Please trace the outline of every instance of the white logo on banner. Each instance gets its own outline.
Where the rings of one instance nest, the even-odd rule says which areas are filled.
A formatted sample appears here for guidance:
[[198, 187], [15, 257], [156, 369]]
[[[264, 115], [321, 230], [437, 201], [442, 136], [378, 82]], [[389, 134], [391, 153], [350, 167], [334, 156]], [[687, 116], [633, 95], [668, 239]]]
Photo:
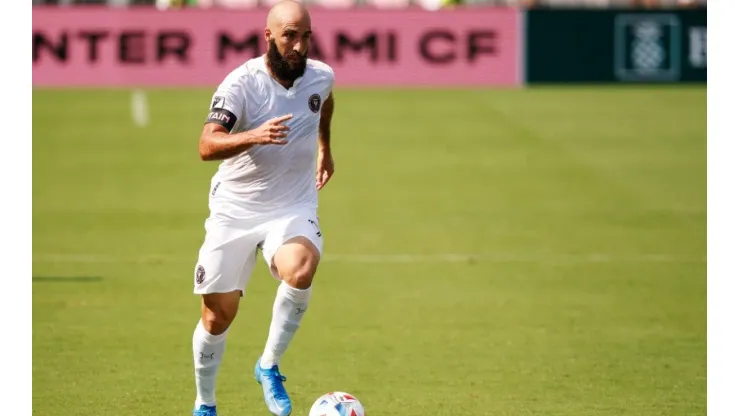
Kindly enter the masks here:
[[617, 16], [615, 20], [615, 46], [614, 67], [616, 78], [625, 81], [675, 81], [680, 78], [681, 68], [681, 37], [680, 20], [673, 14], [623, 14]]

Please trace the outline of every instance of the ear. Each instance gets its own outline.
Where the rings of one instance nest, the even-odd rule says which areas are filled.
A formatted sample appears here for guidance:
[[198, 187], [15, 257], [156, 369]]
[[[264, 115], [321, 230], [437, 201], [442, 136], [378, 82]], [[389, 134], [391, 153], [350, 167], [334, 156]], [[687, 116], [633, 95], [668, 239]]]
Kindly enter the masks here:
[[269, 28], [266, 27], [264, 33], [266, 43], [267, 42], [269, 42], [269, 40], [272, 34]]

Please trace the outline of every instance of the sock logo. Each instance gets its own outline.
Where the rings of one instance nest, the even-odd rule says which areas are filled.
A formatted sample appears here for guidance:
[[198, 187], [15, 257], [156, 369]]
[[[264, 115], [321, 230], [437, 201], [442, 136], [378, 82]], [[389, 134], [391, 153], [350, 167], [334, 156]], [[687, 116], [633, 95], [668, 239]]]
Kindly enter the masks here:
[[296, 313], [294, 314], [299, 315], [303, 313], [307, 310], [307, 307], [302, 309], [299, 307], [296, 308]]
[[200, 352], [200, 359], [213, 359], [215, 353], [207, 354], [202, 353], [204, 352]]

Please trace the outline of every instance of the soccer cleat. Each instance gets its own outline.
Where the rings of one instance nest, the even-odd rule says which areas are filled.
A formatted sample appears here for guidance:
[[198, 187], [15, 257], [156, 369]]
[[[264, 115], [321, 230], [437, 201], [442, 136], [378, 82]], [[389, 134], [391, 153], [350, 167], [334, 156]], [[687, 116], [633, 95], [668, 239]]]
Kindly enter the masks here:
[[201, 405], [199, 408], [193, 410], [193, 416], [217, 416], [216, 407], [214, 406]]
[[272, 414], [278, 416], [289, 416], [292, 411], [292, 404], [284, 387], [282, 382], [286, 381], [286, 377], [280, 374], [277, 364], [269, 369], [263, 369], [260, 365], [260, 360], [258, 360], [255, 367], [255, 377], [258, 383], [262, 385], [265, 403]]

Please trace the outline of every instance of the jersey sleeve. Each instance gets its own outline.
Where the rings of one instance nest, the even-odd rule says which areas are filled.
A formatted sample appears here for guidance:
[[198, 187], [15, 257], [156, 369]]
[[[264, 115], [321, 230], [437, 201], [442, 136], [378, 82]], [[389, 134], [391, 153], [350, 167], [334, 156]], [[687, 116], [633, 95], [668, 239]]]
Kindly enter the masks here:
[[244, 91], [245, 79], [245, 75], [239, 75], [232, 73], [221, 83], [212, 97], [209, 112], [205, 123], [214, 123], [220, 125], [231, 132], [239, 120], [246, 112], [246, 100]]
[[313, 69], [317, 73], [321, 83], [322, 87], [321, 93], [322, 97], [322, 101], [325, 101], [334, 88], [335, 80], [335, 75], [333, 69], [327, 64], [321, 61], [310, 59], [309, 62]]
[[334, 87], [335, 79], [335, 77], [333, 69], [327, 65], [327, 77], [328, 85], [326, 91], [326, 98], [331, 93]]

